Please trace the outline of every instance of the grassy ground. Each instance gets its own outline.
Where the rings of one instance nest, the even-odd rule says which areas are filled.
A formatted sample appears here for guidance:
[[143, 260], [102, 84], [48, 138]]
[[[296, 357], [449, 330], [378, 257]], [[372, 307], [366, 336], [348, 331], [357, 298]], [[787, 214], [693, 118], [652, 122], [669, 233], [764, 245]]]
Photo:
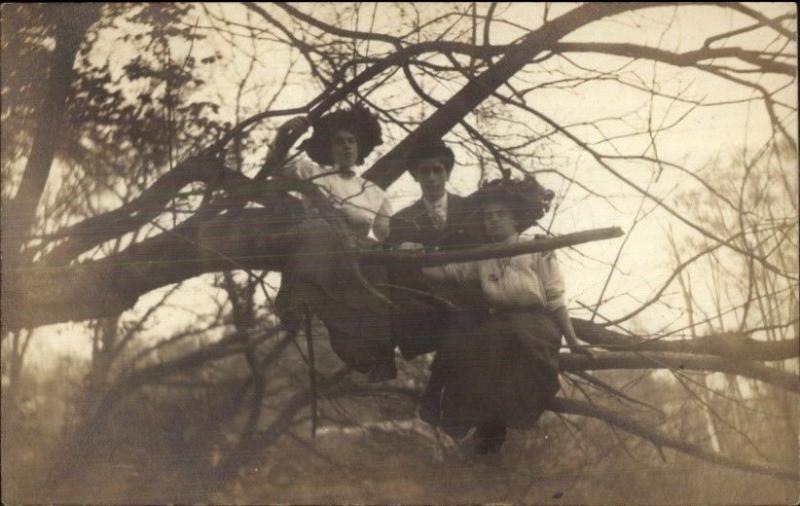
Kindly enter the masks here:
[[559, 449], [559, 441], [545, 440], [540, 432], [531, 436], [513, 433], [507, 449], [498, 456], [476, 457], [466, 452], [450, 451], [440, 458], [429, 440], [418, 438], [405, 441], [399, 449], [397, 439], [392, 435], [373, 433], [368, 437], [356, 436], [322, 438], [313, 445], [317, 455], [296, 444], [287, 444], [284, 451], [296, 457], [282, 464], [268, 463], [248, 469], [237, 482], [214, 496], [215, 501], [254, 504], [267, 502], [302, 504], [400, 503], [405, 504], [500, 503], [551, 504], [795, 504], [800, 496], [800, 485], [706, 465], [680, 456], [670, 455], [667, 462], [635, 462], [623, 453], [610, 455], [606, 460], [587, 466], [580, 462], [570, 463]]
[[599, 459], [570, 459], [564, 450], [574, 446], [562, 436], [544, 438], [543, 429], [526, 434], [512, 432], [506, 449], [498, 456], [477, 457], [453, 447], [442, 449], [428, 437], [414, 433], [377, 431], [345, 433], [328, 432], [310, 442], [304, 426], [297, 438], [286, 435], [267, 450], [253, 455], [235, 478], [212, 490], [204, 490], [199, 474], [192, 476], [198, 462], [208, 460], [208, 454], [187, 448], [161, 451], [136, 451], [130, 447], [74, 462], [77, 471], [51, 488], [24, 471], [35, 473], [46, 468], [31, 451], [18, 448], [3, 459], [3, 503], [8, 504], [37, 503], [149, 503], [314, 504], [448, 504], [461, 503], [599, 504], [796, 504], [800, 493], [800, 485], [708, 465], [669, 452], [664, 463], [655, 454], [632, 445], [630, 450], [637, 460], [618, 449]]
[[[568, 423], [548, 412], [534, 431], [512, 431], [501, 455], [480, 458], [446, 440], [437, 440], [430, 428], [413, 418], [414, 397], [380, 397], [353, 390], [337, 398], [321, 399], [322, 425], [315, 440], [310, 438], [307, 406], [303, 406], [276, 433], [278, 437], [267, 444], [255, 438], [251, 444], [236, 446], [248, 413], [209, 420], [209, 406], [220, 406], [235, 389], [216, 377], [211, 397], [189, 395], [184, 388], [149, 390], [146, 397], [135, 396], [118, 406], [106, 432], [92, 433], [86, 443], [68, 452], [63, 447], [63, 421], [66, 411], [55, 401], [68, 395], [57, 388], [59, 383], [45, 384], [36, 392], [49, 400], [24, 416], [4, 411], [2, 419], [2, 499], [4, 504], [158, 504], [171, 503], [276, 504], [440, 504], [489, 503], [532, 504], [798, 504], [800, 484], [717, 467], [665, 450], [666, 461], [648, 442], [611, 431], [601, 422], [575, 418]], [[796, 456], [780, 456], [787, 440], [765, 418], [739, 421], [771, 459], [797, 466]], [[668, 432], [682, 435], [707, 448], [704, 420], [693, 411], [671, 410]], [[277, 371], [275, 384], [287, 384], [287, 390], [271, 389], [258, 429], [267, 432], [297, 387], [285, 380], [293, 371]], [[639, 395], [660, 406], [670, 406], [669, 388], [655, 382]], [[214, 480], [213, 467], [227, 458], [237, 463], [237, 472], [218, 483]], [[742, 452], [732, 434], [723, 434], [725, 452]], [[298, 373], [296, 380], [302, 386], [306, 376]], [[676, 400], [685, 397], [684, 391], [676, 390]], [[396, 418], [403, 423], [383, 423]], [[759, 455], [739, 455], [756, 460]]]

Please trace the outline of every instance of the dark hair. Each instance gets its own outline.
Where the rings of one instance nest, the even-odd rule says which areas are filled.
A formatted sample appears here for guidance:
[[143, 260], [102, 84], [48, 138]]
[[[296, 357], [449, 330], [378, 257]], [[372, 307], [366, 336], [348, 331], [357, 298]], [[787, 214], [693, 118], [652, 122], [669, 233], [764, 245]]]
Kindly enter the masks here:
[[534, 176], [527, 174], [523, 180], [516, 180], [504, 178], [487, 181], [480, 186], [482, 187], [469, 198], [481, 210], [490, 204], [501, 204], [511, 209], [516, 225], [518, 233], [535, 224], [549, 210], [550, 204], [555, 195], [553, 191], [542, 187], [536, 180]]
[[428, 139], [417, 142], [410, 150], [410, 153], [407, 158], [410, 164], [409, 171], [413, 176], [420, 161], [425, 159], [436, 158], [440, 159], [445, 168], [449, 174], [452, 170], [455, 162], [453, 152], [444, 142], [439, 139]]
[[356, 137], [358, 144], [358, 153], [356, 164], [361, 165], [374, 148], [382, 143], [381, 134], [381, 128], [376, 116], [360, 104], [356, 104], [351, 109], [343, 109], [324, 115], [312, 123], [313, 129], [313, 135], [299, 146], [299, 150], [305, 150], [310, 158], [315, 162], [321, 165], [333, 165], [331, 154], [331, 139], [335, 131], [344, 130], [353, 133]]

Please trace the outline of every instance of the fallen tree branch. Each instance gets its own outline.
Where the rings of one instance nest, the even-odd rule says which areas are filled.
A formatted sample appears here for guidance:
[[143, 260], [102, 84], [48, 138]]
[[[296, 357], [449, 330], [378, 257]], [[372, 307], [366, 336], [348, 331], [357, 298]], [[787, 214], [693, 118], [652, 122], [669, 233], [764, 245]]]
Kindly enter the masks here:
[[412, 132], [364, 173], [363, 176], [385, 189], [399, 177], [407, 168], [408, 155], [418, 141], [425, 138], [440, 138], [449, 131], [465, 116], [538, 55], [551, 47], [565, 35], [593, 22], [625, 12], [667, 5], [669, 3], [586, 3], [546, 23], [530, 33], [519, 43], [508, 49], [503, 56], [458, 91]]
[[628, 335], [613, 331], [602, 325], [578, 318], [572, 318], [573, 325], [579, 337], [585, 342], [614, 351], [644, 351], [677, 352], [712, 355], [739, 360], [777, 361], [779, 360], [796, 359], [800, 357], [800, 338], [777, 341], [758, 341], [738, 332], [726, 332], [697, 338], [677, 340], [655, 339], [645, 339], [641, 337]]
[[68, 238], [58, 245], [40, 260], [49, 265], [65, 265], [82, 253], [105, 241], [118, 237], [146, 224], [163, 212], [165, 207], [180, 189], [193, 182], [202, 182], [207, 183], [216, 177], [230, 171], [225, 168], [221, 160], [208, 156], [195, 156], [187, 159], [165, 174], [133, 200], [112, 211], [88, 218], [57, 233]]
[[[140, 296], [155, 289], [209, 272], [240, 269], [281, 270], [286, 260], [296, 252], [299, 244], [296, 222], [289, 219], [276, 219], [271, 209], [243, 209], [236, 213], [228, 213], [197, 220], [190, 218], [173, 229], [133, 245], [119, 253], [99, 260], [66, 266], [35, 266], [18, 272], [20, 289], [3, 295], [9, 299], [9, 311], [3, 316], [6, 328], [32, 327], [57, 322], [101, 317], [131, 308]], [[469, 258], [488, 258], [528, 252], [574, 244], [577, 236], [580, 241], [591, 240], [591, 233], [583, 233], [522, 243], [504, 247], [491, 246], [456, 252], [412, 253], [372, 250], [359, 252], [365, 261], [387, 263], [401, 261], [431, 265]], [[236, 185], [252, 199], [253, 188], [261, 190], [261, 198], [271, 191], [284, 192], [289, 189], [306, 190], [307, 185], [318, 191], [313, 184], [300, 181], [267, 181], [241, 186], [237, 178]], [[604, 232], [614, 235], [614, 229]], [[250, 180], [242, 175], [239, 179]]]
[[684, 353], [656, 352], [613, 352], [609, 353], [598, 353], [592, 358], [570, 354], [561, 354], [559, 358], [562, 370], [567, 371], [601, 370], [616, 369], [661, 369], [711, 371], [738, 375], [758, 380], [795, 393], [800, 393], [800, 377], [794, 374], [786, 372], [757, 363], [733, 360], [715, 356]]
[[548, 408], [557, 413], [585, 416], [598, 419], [647, 440], [660, 447], [666, 447], [718, 465], [788, 480], [797, 481], [800, 477], [798, 470], [766, 462], [762, 463], [751, 462], [726, 455], [708, 451], [690, 443], [667, 435], [657, 430], [649, 428], [630, 418], [621, 415], [607, 408], [595, 404], [591, 405], [579, 401], [557, 397]]
[[403, 251], [361, 251], [362, 260], [369, 263], [390, 263], [394, 265], [408, 265], [433, 266], [456, 262], [462, 262], [521, 255], [536, 252], [547, 251], [593, 241], [615, 238], [625, 234], [619, 227], [606, 228], [583, 231], [555, 237], [523, 241], [514, 244], [488, 245], [466, 249], [435, 252]]

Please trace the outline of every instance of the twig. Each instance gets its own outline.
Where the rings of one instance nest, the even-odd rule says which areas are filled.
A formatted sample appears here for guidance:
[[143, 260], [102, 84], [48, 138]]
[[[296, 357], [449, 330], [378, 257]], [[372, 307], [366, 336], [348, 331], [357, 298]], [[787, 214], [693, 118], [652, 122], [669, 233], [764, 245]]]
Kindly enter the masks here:
[[315, 357], [312, 332], [312, 316], [307, 304], [304, 305], [305, 313], [305, 332], [307, 344], [308, 356], [308, 366], [310, 387], [311, 403], [311, 437], [315, 440], [318, 419], [317, 396], [316, 371], [315, 366]]
[[757, 463], [739, 459], [729, 456], [710, 452], [685, 441], [671, 437], [659, 431], [648, 428], [632, 419], [618, 414], [611, 410], [598, 405], [591, 406], [583, 402], [562, 398], [556, 398], [548, 408], [554, 411], [560, 413], [592, 417], [616, 426], [628, 432], [648, 440], [659, 446], [667, 447], [706, 461], [723, 466], [794, 481], [800, 479], [797, 469], [793, 469], [771, 463]]

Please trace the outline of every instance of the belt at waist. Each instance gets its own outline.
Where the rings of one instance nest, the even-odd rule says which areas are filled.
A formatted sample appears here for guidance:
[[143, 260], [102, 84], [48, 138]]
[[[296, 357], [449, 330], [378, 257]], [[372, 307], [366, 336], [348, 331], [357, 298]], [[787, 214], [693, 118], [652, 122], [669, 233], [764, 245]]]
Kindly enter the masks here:
[[490, 315], [494, 315], [512, 312], [532, 312], [530, 311], [548, 313], [550, 312], [543, 306], [538, 304], [531, 305], [516, 307], [489, 306], [482, 311]]

